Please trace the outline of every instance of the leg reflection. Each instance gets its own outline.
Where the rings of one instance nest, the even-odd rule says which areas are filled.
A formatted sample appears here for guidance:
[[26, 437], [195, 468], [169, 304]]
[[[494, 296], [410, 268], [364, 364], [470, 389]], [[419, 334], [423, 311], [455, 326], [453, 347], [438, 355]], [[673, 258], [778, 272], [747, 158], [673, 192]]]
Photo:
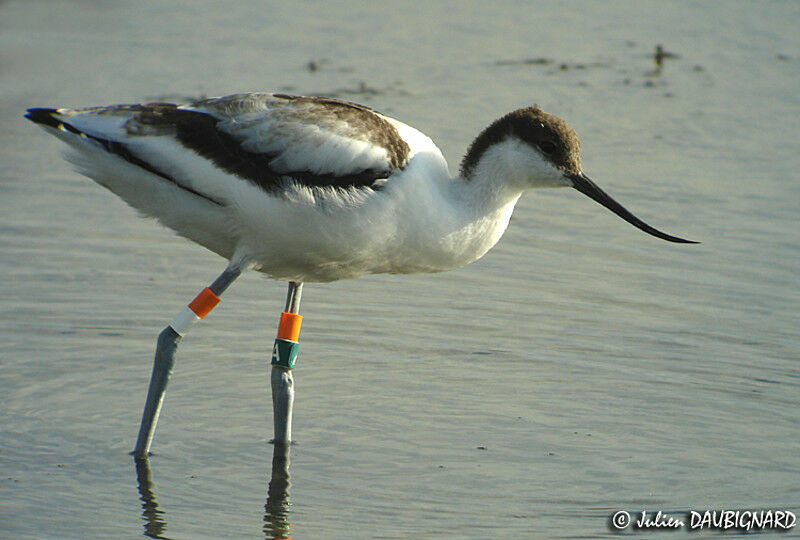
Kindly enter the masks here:
[[164, 534], [167, 528], [167, 524], [164, 520], [164, 512], [159, 508], [154, 491], [155, 486], [152, 477], [152, 473], [148, 457], [134, 459], [136, 468], [140, 498], [142, 505], [142, 516], [145, 523], [144, 528], [144, 536], [157, 539], [168, 539]]
[[265, 508], [263, 531], [267, 540], [282, 540], [291, 538], [291, 524], [289, 520], [290, 495], [289, 490], [291, 486], [289, 470], [290, 460], [290, 445], [284, 442], [275, 442], [274, 447], [271, 478], [268, 489], [268, 495]]

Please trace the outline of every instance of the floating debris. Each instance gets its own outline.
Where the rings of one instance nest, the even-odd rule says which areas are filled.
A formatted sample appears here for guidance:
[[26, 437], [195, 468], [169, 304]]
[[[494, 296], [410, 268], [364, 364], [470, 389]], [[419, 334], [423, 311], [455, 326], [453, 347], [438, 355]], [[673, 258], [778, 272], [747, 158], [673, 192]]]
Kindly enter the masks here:
[[656, 66], [655, 74], [660, 74], [663, 66], [663, 61], [666, 59], [675, 59], [680, 58], [678, 55], [664, 50], [663, 45], [657, 45], [655, 49], [653, 56]]
[[534, 58], [528, 58], [517, 60], [500, 60], [495, 62], [494, 65], [499, 66], [529, 65], [549, 65], [555, 62], [551, 59], [543, 57], [536, 57]]
[[322, 95], [337, 98], [343, 98], [351, 96], [375, 96], [390, 93], [396, 95], [410, 95], [407, 91], [403, 90], [401, 81], [397, 81], [383, 88], [374, 87], [363, 81], [359, 81], [356, 87], [352, 88], [340, 88], [329, 91], [314, 93], [311, 95]]
[[378, 89], [370, 86], [364, 81], [359, 81], [358, 86], [354, 89], [350, 89], [346, 88], [338, 90], [337, 92], [349, 94], [362, 95], [379, 95], [384, 93], [384, 91]]
[[313, 73], [317, 71], [322, 68], [322, 66], [329, 62], [325, 59], [311, 59], [306, 63], [305, 67], [307, 71]]
[[558, 65], [558, 70], [562, 71], [577, 70], [584, 70], [598, 68], [610, 68], [611, 64], [602, 62], [584, 63], [569, 63], [563, 62]]

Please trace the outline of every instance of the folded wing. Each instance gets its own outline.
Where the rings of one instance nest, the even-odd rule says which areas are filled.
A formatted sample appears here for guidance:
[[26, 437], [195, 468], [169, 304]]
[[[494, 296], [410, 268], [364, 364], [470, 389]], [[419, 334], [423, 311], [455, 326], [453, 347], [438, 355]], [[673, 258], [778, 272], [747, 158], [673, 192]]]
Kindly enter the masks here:
[[378, 187], [377, 182], [404, 168], [410, 158], [410, 148], [400, 135], [392, 121], [366, 107], [334, 99], [292, 96], [280, 94], [240, 94], [209, 99], [182, 106], [169, 103], [157, 103], [76, 109], [30, 109], [28, 119], [60, 130], [69, 143], [69, 135], [76, 135], [101, 145], [108, 151], [183, 188], [212, 200], [225, 200], [226, 183], [238, 180], [254, 184], [270, 194], [278, 195], [291, 182], [317, 187], [349, 188]]

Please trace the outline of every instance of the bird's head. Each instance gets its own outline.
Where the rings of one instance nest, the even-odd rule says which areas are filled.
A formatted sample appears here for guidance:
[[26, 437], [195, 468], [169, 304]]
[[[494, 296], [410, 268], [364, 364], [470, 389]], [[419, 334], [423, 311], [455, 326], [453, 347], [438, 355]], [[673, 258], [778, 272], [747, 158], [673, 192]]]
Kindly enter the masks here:
[[471, 145], [461, 165], [461, 176], [469, 179], [483, 163], [490, 163], [492, 169], [505, 176], [507, 181], [523, 189], [545, 187], [572, 187], [604, 206], [634, 226], [658, 238], [677, 243], [698, 243], [666, 234], [643, 222], [601, 189], [584, 174], [581, 167], [579, 137], [567, 122], [535, 106], [516, 110], [497, 120], [484, 130]]

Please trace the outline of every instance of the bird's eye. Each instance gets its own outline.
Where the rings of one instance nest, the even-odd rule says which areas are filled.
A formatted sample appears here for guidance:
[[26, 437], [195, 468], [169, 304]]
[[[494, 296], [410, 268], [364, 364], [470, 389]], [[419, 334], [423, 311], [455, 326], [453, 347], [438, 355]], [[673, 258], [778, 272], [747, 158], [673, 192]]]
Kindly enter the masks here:
[[556, 145], [553, 143], [549, 141], [544, 141], [539, 143], [539, 145], [538, 145], [542, 152], [546, 154], [553, 154], [556, 150]]

